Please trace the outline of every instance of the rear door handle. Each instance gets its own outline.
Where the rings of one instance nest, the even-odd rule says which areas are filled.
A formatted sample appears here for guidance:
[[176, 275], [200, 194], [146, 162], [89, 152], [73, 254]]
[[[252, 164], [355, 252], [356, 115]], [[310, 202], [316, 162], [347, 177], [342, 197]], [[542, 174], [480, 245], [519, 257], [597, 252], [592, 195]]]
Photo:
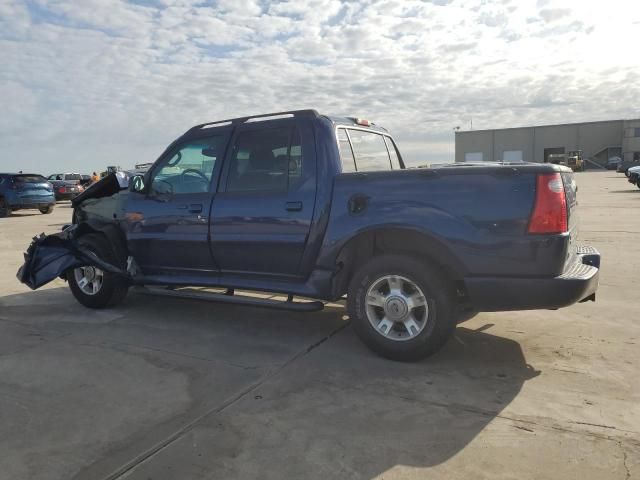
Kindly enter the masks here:
[[302, 211], [303, 207], [303, 202], [299, 201], [295, 201], [297, 202], [286, 202], [286, 210], [291, 212]]
[[188, 210], [191, 213], [201, 213], [203, 209], [203, 205], [201, 204], [190, 204]]

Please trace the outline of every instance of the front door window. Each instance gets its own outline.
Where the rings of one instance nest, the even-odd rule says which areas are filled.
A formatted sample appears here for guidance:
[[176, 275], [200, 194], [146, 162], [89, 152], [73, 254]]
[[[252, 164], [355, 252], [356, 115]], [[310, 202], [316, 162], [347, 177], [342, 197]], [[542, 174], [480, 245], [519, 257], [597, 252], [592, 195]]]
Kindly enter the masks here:
[[179, 149], [162, 161], [154, 171], [150, 189], [150, 195], [167, 194], [201, 193], [208, 192], [216, 163], [221, 160], [225, 142], [225, 136], [215, 136], [208, 138], [190, 141], [183, 145]]

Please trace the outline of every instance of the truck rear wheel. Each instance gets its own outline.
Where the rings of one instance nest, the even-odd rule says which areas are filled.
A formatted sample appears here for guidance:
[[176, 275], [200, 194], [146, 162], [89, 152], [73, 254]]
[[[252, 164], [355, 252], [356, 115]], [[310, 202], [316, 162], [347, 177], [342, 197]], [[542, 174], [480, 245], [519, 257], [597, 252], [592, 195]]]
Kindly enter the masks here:
[[[98, 309], [116, 305], [124, 299], [128, 290], [128, 285], [125, 280], [112, 273], [104, 271], [94, 266], [87, 265], [70, 270], [65, 274], [71, 291], [78, 302], [87, 307]], [[79, 238], [78, 243], [101, 259], [114, 265], [118, 265], [117, 259], [108, 242], [101, 234], [89, 234]]]
[[385, 255], [375, 257], [356, 272], [349, 285], [347, 305], [354, 327], [361, 340], [375, 352], [389, 359], [401, 361], [415, 361], [437, 352], [453, 334], [457, 319], [454, 311], [452, 290], [437, 269], [407, 256], [399, 255]]

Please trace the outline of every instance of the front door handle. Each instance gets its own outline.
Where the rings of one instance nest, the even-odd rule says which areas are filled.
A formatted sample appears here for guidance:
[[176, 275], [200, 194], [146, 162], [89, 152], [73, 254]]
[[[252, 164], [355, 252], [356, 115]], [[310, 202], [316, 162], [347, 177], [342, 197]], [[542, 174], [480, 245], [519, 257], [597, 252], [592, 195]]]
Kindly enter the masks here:
[[201, 204], [190, 204], [188, 210], [191, 213], [201, 213], [203, 209], [203, 205]]
[[303, 202], [299, 201], [294, 201], [296, 202], [286, 202], [286, 210], [292, 212], [302, 211], [303, 207]]

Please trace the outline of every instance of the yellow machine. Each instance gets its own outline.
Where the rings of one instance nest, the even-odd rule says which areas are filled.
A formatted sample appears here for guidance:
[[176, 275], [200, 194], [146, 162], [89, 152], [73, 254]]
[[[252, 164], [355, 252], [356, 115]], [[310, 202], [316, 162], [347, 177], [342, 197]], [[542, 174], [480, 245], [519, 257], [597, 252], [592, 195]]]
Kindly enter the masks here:
[[585, 168], [581, 150], [574, 151], [570, 151], [567, 156], [567, 165], [574, 171], [584, 171], [584, 167]]

